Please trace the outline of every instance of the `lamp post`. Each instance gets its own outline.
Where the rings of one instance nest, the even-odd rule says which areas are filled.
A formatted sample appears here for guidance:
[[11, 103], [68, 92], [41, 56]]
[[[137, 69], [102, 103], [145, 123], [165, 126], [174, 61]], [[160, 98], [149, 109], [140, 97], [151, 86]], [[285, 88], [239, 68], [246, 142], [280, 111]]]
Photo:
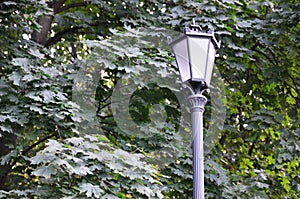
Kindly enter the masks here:
[[212, 29], [207, 33], [202, 32], [200, 26], [196, 25], [193, 18], [193, 23], [191, 26], [184, 29], [184, 35], [170, 43], [171, 46], [174, 53], [184, 87], [190, 90], [191, 94], [187, 99], [190, 105], [192, 116], [192, 128], [193, 138], [192, 142], [193, 154], [193, 199], [204, 199], [204, 175], [203, 140], [203, 117], [204, 107], [208, 99], [202, 94], [209, 87], [214, 64], [216, 49], [220, 48], [220, 42], [217, 42]]

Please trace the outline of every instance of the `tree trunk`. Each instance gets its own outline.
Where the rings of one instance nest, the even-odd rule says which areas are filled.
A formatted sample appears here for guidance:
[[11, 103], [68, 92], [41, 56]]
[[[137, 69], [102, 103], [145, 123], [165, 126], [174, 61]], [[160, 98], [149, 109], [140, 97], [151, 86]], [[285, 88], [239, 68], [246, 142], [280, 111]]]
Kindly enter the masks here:
[[44, 46], [46, 43], [48, 36], [49, 30], [50, 32], [52, 22], [53, 20], [53, 16], [49, 15], [45, 15], [45, 16], [40, 17], [38, 21], [39, 25], [41, 26], [41, 30], [39, 31], [34, 31], [32, 34], [32, 40]]
[[[34, 31], [31, 36], [32, 40], [44, 46], [45, 46], [46, 43], [48, 38], [48, 34], [51, 29], [51, 27], [53, 20], [54, 16], [52, 15], [44, 15], [39, 18], [38, 23], [40, 26], [40, 31]], [[54, 0], [48, 4], [50, 8], [52, 8], [54, 14], [58, 12], [58, 11], [63, 5], [66, 1], [67, 0]]]
[[[17, 136], [14, 134], [6, 133], [2, 135], [2, 136], [0, 139], [0, 157], [8, 154], [12, 151], [11, 150], [8, 145], [14, 145], [12, 146], [16, 147], [17, 140]], [[12, 167], [11, 162], [9, 162], [3, 165], [0, 165], [0, 190], [6, 189], [5, 186], [5, 182], [7, 181], [8, 175]]]

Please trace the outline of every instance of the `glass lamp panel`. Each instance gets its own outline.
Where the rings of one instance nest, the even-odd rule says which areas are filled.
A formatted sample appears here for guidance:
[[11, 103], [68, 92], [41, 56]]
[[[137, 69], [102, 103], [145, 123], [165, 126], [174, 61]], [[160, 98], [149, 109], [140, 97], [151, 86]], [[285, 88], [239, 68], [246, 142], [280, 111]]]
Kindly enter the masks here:
[[209, 49], [207, 61], [207, 66], [205, 78], [206, 83], [209, 87], [211, 79], [214, 65], [215, 55], [216, 51], [215, 47], [211, 41], [209, 44], [208, 50]]
[[173, 47], [173, 52], [174, 52], [178, 67], [179, 67], [179, 70], [181, 77], [183, 83], [191, 78], [189, 64], [188, 50], [187, 43], [187, 38], [185, 35], [184, 37], [173, 44], [172, 49]]
[[209, 40], [211, 40], [207, 38], [193, 37], [189, 37], [188, 39], [189, 51], [190, 59], [190, 63], [192, 68], [191, 72], [192, 80], [195, 81], [204, 81], [205, 79], [206, 63]]

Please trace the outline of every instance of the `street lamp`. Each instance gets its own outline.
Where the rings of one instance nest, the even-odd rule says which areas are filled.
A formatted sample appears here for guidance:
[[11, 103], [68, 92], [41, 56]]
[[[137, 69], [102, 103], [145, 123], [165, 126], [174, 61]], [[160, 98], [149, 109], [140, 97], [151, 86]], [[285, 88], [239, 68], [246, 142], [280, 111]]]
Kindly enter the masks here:
[[212, 29], [207, 33], [201, 32], [200, 26], [196, 25], [193, 18], [193, 23], [191, 26], [184, 29], [184, 35], [170, 43], [179, 69], [184, 88], [188, 88], [192, 94], [187, 98], [189, 102], [192, 114], [193, 152], [193, 199], [204, 199], [204, 172], [203, 149], [203, 117], [204, 107], [207, 101], [207, 99], [202, 93], [209, 87], [214, 64], [216, 49], [220, 48], [220, 42], [217, 42]]

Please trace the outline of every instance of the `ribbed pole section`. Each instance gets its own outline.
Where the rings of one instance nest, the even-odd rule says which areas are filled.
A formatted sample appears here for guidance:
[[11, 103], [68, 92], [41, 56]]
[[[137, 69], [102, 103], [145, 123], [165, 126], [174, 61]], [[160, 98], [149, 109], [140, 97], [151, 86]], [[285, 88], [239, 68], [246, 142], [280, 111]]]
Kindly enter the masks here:
[[192, 126], [193, 140], [192, 144], [193, 152], [193, 199], [204, 199], [204, 169], [203, 136], [203, 117], [204, 107], [207, 101], [207, 98], [201, 94], [196, 94], [189, 97], [188, 96], [188, 101], [189, 101], [192, 114]]

